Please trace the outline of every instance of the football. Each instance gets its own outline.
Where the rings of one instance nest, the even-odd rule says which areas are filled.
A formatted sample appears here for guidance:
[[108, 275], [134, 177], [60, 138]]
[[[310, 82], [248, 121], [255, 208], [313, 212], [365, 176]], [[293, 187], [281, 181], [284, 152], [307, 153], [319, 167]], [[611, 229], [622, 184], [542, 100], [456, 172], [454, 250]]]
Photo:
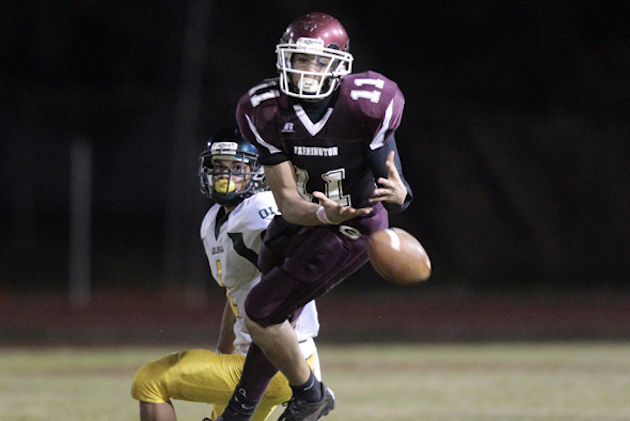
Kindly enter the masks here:
[[413, 235], [400, 228], [389, 228], [374, 233], [370, 238], [368, 246], [368, 254], [371, 264], [380, 276], [391, 283], [399, 285], [412, 285], [427, 280], [431, 274], [431, 262], [423, 246]]

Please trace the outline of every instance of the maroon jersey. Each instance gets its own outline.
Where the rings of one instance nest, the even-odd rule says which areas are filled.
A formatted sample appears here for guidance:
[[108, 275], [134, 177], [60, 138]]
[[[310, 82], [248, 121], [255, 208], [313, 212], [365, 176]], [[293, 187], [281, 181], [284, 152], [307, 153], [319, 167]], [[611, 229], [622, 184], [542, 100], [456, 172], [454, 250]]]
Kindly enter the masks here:
[[367, 155], [392, 139], [394, 131], [400, 124], [404, 107], [404, 97], [396, 83], [373, 71], [345, 76], [329, 109], [317, 124], [312, 122], [300, 104], [290, 98], [279, 90], [278, 79], [269, 79], [254, 87], [239, 100], [236, 116], [243, 137], [257, 147], [263, 165], [274, 165], [289, 159], [294, 166], [297, 176], [297, 186], [300, 193], [306, 200], [313, 201], [312, 192], [319, 190], [338, 203], [358, 208], [370, 205], [368, 201], [376, 186], [373, 174], [366, 161]]

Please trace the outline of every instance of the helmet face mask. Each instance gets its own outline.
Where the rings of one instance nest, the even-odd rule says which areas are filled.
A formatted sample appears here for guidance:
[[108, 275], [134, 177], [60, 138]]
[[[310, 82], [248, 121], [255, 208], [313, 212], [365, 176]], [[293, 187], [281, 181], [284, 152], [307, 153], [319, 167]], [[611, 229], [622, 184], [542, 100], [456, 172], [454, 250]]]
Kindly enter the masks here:
[[[342, 25], [334, 17], [321, 13], [311, 13], [297, 19], [288, 26], [280, 42], [276, 47], [277, 61], [276, 66], [280, 76], [280, 89], [289, 96], [306, 99], [312, 99], [316, 100], [326, 98], [339, 86], [341, 79], [352, 71], [353, 56], [348, 52], [349, 46], [349, 39]], [[318, 66], [297, 66], [296, 57], [307, 57]]]
[[254, 147], [242, 138], [237, 128], [233, 128], [229, 130], [222, 130], [208, 142], [207, 149], [200, 156], [199, 174], [202, 193], [221, 206], [234, 206], [247, 197], [255, 193], [267, 189], [262, 165], [258, 162], [258, 155]]

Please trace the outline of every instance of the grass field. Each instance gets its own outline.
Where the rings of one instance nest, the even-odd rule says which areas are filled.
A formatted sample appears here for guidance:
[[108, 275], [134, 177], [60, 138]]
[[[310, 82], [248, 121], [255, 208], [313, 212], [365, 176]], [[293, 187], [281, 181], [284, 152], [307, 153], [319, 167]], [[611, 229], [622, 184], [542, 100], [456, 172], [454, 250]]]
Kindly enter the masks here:
[[[630, 420], [630, 342], [567, 342], [569, 343], [448, 344], [319, 346], [325, 381], [337, 394], [337, 408], [322, 420], [367, 421], [373, 420], [402, 421], [515, 421], [519, 420], [554, 421], [597, 421]], [[0, 348], [0, 421], [70, 421], [108, 420], [127, 421], [138, 420], [137, 403], [129, 395], [130, 381], [137, 367], [146, 361], [180, 349], [176, 347], [148, 348], [118, 347], [106, 348]], [[199, 421], [210, 413], [207, 404], [174, 401], [180, 420]]]

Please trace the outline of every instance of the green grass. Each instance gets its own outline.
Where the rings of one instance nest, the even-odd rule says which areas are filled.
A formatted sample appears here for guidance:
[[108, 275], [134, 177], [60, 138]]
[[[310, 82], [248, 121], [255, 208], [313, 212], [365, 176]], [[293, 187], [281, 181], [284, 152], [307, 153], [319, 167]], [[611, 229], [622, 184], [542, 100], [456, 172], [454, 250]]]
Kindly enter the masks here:
[[[444, 344], [336, 346], [322, 345], [320, 349], [324, 379], [337, 395], [337, 408], [323, 420], [366, 421], [376, 420], [399, 421], [516, 421], [520, 420], [553, 421], [606, 421], [630, 419], [630, 343], [565, 343], [503, 344]], [[176, 347], [162, 348], [5, 348], [0, 349], [0, 419], [13, 421], [138, 420], [137, 402], [128, 395], [133, 372], [143, 363], [180, 349]], [[180, 420], [199, 421], [209, 414], [208, 405], [174, 401]]]

